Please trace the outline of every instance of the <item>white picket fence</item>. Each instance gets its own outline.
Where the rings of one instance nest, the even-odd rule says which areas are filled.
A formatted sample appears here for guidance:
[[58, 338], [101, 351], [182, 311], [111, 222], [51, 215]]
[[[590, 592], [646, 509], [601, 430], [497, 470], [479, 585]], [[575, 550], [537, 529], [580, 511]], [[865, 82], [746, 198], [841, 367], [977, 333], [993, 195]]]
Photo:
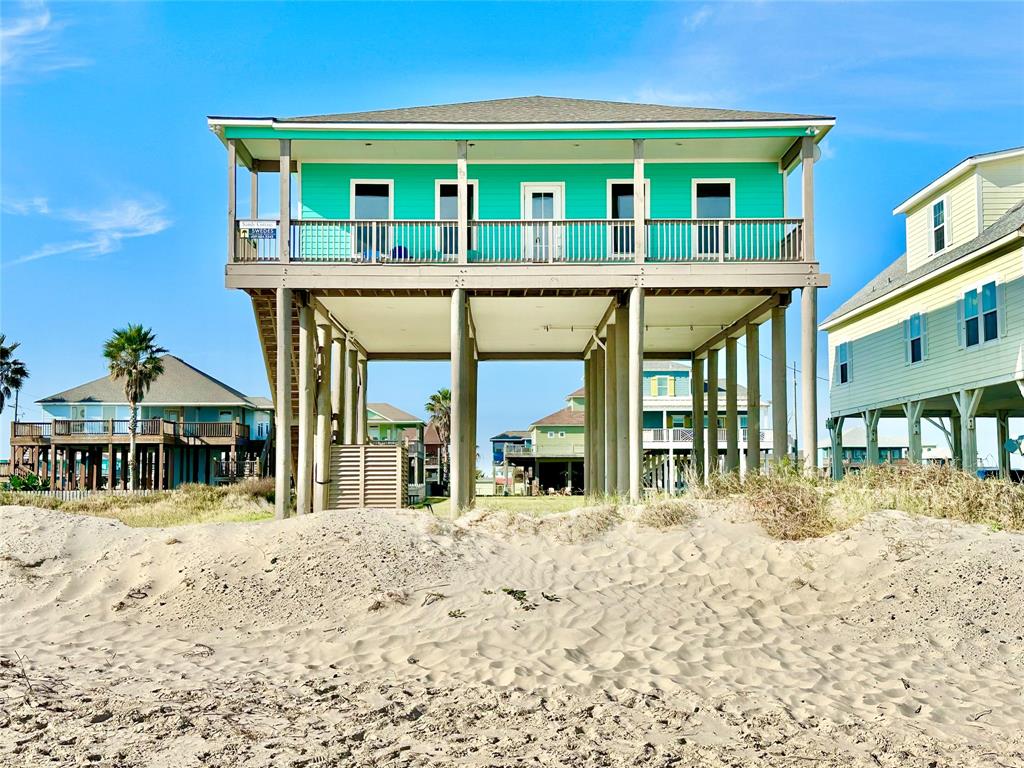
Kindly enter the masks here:
[[138, 490], [132, 491], [116, 489], [112, 490], [79, 490], [14, 490], [5, 492], [18, 497], [35, 498], [44, 497], [58, 499], [64, 501], [80, 500], [93, 496], [108, 496], [112, 495], [123, 496], [147, 496], [165, 492], [157, 490]]

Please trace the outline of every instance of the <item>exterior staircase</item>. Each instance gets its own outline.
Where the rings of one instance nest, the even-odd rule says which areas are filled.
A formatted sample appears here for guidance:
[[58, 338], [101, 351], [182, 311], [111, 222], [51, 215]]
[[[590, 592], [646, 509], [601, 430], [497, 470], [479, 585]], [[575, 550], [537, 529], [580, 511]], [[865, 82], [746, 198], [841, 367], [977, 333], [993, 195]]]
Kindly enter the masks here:
[[[276, 293], [272, 290], [252, 290], [250, 294], [260, 343], [262, 350], [272, 398], [276, 408], [277, 394], [276, 381], [277, 375]], [[299, 394], [298, 381], [298, 335], [299, 331], [298, 308], [293, 302], [291, 318], [292, 329], [291, 372], [293, 414], [291, 435], [292, 467], [296, 466], [298, 459], [298, 398]]]

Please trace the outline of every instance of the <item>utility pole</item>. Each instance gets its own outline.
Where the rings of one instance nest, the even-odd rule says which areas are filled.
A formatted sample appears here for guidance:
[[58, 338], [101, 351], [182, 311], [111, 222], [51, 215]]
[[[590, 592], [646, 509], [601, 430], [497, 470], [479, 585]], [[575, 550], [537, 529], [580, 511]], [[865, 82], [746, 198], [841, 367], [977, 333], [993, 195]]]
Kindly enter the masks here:
[[794, 440], [793, 457], [795, 461], [799, 461], [799, 428], [798, 405], [797, 378], [797, 370], [796, 361], [794, 361], [792, 366], [793, 388], [793, 406], [790, 412], [793, 414], [794, 432]]

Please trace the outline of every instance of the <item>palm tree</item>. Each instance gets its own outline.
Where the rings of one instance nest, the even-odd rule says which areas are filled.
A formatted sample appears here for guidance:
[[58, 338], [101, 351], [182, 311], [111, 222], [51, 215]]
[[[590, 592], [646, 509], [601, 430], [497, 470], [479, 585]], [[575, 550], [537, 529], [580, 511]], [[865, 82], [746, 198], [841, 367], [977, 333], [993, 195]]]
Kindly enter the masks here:
[[425, 406], [425, 410], [430, 416], [429, 424], [434, 426], [438, 434], [441, 444], [441, 485], [448, 485], [449, 448], [451, 417], [451, 393], [449, 389], [443, 388], [430, 396]]
[[[29, 376], [28, 369], [22, 361], [12, 355], [21, 343], [17, 342], [7, 344], [5, 334], [0, 334], [0, 412], [1, 414], [6, 402], [13, 393], [17, 394]], [[16, 421], [18, 417], [16, 406], [14, 417]]]
[[167, 350], [156, 345], [154, 333], [140, 324], [129, 324], [124, 329], [115, 329], [112, 337], [105, 342], [102, 352], [108, 361], [109, 374], [113, 380], [123, 379], [125, 394], [130, 406], [129, 423], [129, 490], [134, 490], [137, 484], [136, 449], [137, 423], [137, 405], [154, 382], [164, 371], [160, 358]]

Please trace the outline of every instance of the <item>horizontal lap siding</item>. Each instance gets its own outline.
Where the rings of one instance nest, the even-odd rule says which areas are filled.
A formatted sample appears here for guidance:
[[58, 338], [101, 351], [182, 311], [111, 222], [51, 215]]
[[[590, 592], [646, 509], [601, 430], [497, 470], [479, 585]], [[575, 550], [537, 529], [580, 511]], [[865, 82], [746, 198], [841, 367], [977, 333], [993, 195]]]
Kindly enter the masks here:
[[[478, 210], [480, 219], [521, 219], [521, 183], [563, 182], [565, 186], [565, 218], [606, 218], [608, 214], [608, 179], [632, 179], [632, 164], [470, 164], [467, 177], [478, 182], [479, 197]], [[302, 163], [300, 217], [312, 219], [349, 219], [351, 179], [394, 179], [394, 213], [396, 218], [433, 219], [435, 214], [435, 179], [455, 180], [456, 165]], [[651, 215], [655, 218], [688, 218], [692, 216], [692, 180], [696, 178], [724, 178], [736, 180], [736, 216], [742, 218], [781, 218], [784, 214], [783, 177], [774, 163], [648, 163], [645, 170], [651, 189]]]
[[974, 174], [968, 174], [934, 194], [926, 201], [908, 213], [906, 221], [908, 260], [908, 268], [912, 270], [924, 263], [931, 257], [932, 205], [945, 195], [947, 203], [946, 219], [947, 223], [947, 236], [946, 249], [955, 247], [974, 238], [978, 233], [977, 198], [977, 182]]
[[[968, 387], [983, 380], [1009, 375], [1018, 368], [1024, 337], [1024, 271], [1022, 267], [1023, 248], [1018, 248], [973, 267], [945, 281], [881, 308], [868, 316], [829, 332], [829, 376], [834, 382], [836, 346], [851, 341], [851, 382], [831, 387], [831, 410], [838, 412], [893, 400], [908, 400], [930, 391]], [[1007, 333], [994, 343], [961, 350], [958, 342], [956, 305], [964, 291], [993, 277], [1005, 284], [1004, 324]], [[906, 366], [902, 323], [913, 311], [927, 314], [927, 357], [921, 364]]]
[[1003, 161], [984, 165], [979, 169], [982, 186], [984, 216], [983, 225], [989, 226], [1016, 204], [1024, 198], [1024, 158], [1014, 158]]

